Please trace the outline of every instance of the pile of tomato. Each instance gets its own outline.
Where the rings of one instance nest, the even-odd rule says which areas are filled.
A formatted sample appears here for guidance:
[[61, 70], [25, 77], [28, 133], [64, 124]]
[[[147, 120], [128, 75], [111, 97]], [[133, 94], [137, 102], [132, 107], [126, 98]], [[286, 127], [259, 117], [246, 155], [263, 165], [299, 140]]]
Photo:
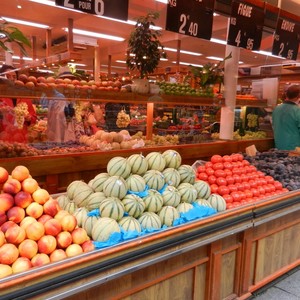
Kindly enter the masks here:
[[253, 202], [272, 196], [289, 191], [278, 181], [274, 180], [274, 178], [260, 171], [254, 166], [244, 159], [243, 155], [239, 153], [233, 153], [235, 154], [220, 156], [222, 155], [213, 155], [209, 161], [205, 162], [197, 167], [197, 179], [205, 181], [210, 185], [212, 193], [216, 193], [222, 196], [225, 200], [227, 209], [238, 206], [242, 204]]

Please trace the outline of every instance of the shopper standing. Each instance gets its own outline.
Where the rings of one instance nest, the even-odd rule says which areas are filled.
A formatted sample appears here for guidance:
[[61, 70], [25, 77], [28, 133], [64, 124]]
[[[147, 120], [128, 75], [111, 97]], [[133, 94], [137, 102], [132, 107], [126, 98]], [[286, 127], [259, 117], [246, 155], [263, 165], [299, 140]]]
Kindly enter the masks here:
[[298, 106], [299, 102], [300, 92], [300, 85], [291, 85], [286, 92], [286, 99], [282, 104], [277, 106], [274, 110], [272, 114], [272, 122], [274, 134], [275, 143], [275, 147], [280, 150], [293, 150], [297, 147], [300, 147], [300, 107]]

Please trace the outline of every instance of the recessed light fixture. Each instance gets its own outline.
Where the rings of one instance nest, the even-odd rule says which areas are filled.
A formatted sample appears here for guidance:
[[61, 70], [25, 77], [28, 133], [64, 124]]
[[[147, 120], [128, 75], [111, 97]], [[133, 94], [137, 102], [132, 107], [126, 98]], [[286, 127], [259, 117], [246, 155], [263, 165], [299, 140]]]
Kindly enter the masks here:
[[[185, 50], [180, 50], [180, 53], [191, 55], [196, 56], [200, 56], [203, 54], [199, 53]], [[163, 47], [164, 50], [173, 52], [177, 52], [177, 49], [175, 48]]]
[[68, 65], [81, 66], [86, 66], [86, 64], [78, 63], [73, 62], [69, 62]]
[[[191, 66], [189, 65], [193, 66], [198, 67], [203, 67], [203, 65], [191, 63], [183, 62], [179, 62], [180, 65], [186, 65]], [[176, 61], [172, 61], [173, 64], [177, 64], [177, 62]]]
[[223, 40], [215, 38], [211, 38], [210, 41], [216, 43], [225, 45], [228, 43], [224, 40]]
[[23, 7], [21, 5], [17, 5], [17, 8], [20, 9]]
[[29, 57], [24, 57], [20, 58], [20, 56], [12, 56], [13, 59], [17, 59], [18, 60], [22, 59], [23, 60], [32, 61], [33, 59]]
[[[124, 38], [111, 35], [104, 34], [102, 33], [92, 32], [84, 30], [74, 28], [73, 31], [73, 33], [80, 35], [88, 36], [96, 38], [105, 39], [107, 39], [117, 41], [123, 41], [126, 39]], [[62, 28], [67, 32], [68, 32], [68, 28]]]
[[114, 62], [121, 63], [127, 64], [126, 63], [126, 61], [122, 60], [117, 60]]
[[[111, 66], [111, 68], [122, 69], [126, 69], [126, 67], [118, 66]], [[101, 67], [108, 67], [108, 65], [101, 65]]]
[[23, 20], [15, 19], [7, 17], [1, 16], [1, 18], [7, 21], [7, 22], [19, 24], [28, 26], [35, 27], [39, 28], [48, 29], [50, 26], [43, 24], [32, 22], [27, 21]]

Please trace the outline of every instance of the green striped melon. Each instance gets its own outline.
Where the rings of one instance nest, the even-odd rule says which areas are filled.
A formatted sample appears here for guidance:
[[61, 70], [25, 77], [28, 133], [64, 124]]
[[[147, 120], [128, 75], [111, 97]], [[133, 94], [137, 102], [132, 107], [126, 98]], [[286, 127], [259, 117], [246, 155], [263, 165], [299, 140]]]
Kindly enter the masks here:
[[99, 209], [100, 211], [100, 216], [103, 217], [108, 217], [114, 219], [118, 221], [119, 220], [124, 216], [124, 212], [125, 212], [124, 206], [121, 200], [115, 197], [108, 197], [100, 203]]
[[197, 191], [192, 184], [188, 183], [181, 183], [177, 188], [181, 196], [181, 202], [186, 202], [190, 203], [194, 202], [197, 198]]
[[148, 170], [156, 170], [161, 172], [165, 169], [165, 165], [166, 165], [165, 161], [161, 153], [159, 152], [150, 152], [150, 153], [146, 155], [146, 159], [148, 163]]
[[180, 215], [176, 208], [172, 206], [164, 206], [158, 213], [159, 216], [161, 220], [162, 225], [165, 225], [169, 227], [173, 226], [173, 222], [180, 217]]
[[107, 173], [111, 176], [120, 176], [124, 178], [125, 179], [130, 175], [131, 171], [131, 167], [126, 158], [118, 156], [113, 158], [108, 162], [107, 167]]
[[91, 211], [95, 209], [98, 209], [100, 204], [106, 197], [104, 193], [102, 192], [93, 192], [88, 198], [85, 207], [88, 211]]
[[185, 213], [189, 211], [195, 207], [190, 203], [184, 202], [183, 202], [179, 204], [176, 208], [179, 213]]
[[92, 187], [95, 192], [102, 192], [103, 190], [103, 186], [104, 182], [111, 176], [107, 173], [103, 172], [95, 176], [88, 184], [88, 185]]
[[196, 203], [201, 206], [203, 206], [212, 207], [209, 201], [208, 200], [199, 198], [200, 199], [196, 199], [195, 203]]
[[146, 172], [148, 169], [148, 162], [145, 157], [141, 154], [131, 154], [133, 155], [129, 156], [127, 160], [128, 162], [131, 167], [131, 173], [143, 176]]
[[132, 194], [127, 194], [122, 200], [122, 202], [124, 206], [125, 212], [129, 213], [127, 214], [135, 218], [137, 218], [144, 212], [145, 208], [145, 204], [143, 200], [143, 199], [136, 195]]
[[170, 206], [177, 207], [181, 200], [181, 196], [178, 190], [173, 186], [167, 186], [163, 192], [162, 195], [163, 201], [163, 205], [166, 206]]
[[93, 227], [91, 236], [94, 241], [99, 241], [103, 242], [108, 240], [112, 234], [116, 232], [120, 233], [121, 231], [120, 227], [117, 221], [111, 218], [107, 217], [100, 217], [95, 223]]
[[171, 185], [175, 187], [176, 187], [180, 184], [181, 178], [179, 172], [174, 168], [168, 167], [170, 168], [166, 168], [162, 173], [164, 175], [165, 181], [166, 184]]
[[78, 207], [77, 206], [75, 202], [73, 201], [68, 201], [70, 202], [66, 204], [64, 208], [64, 210], [68, 211], [70, 214], [74, 214], [74, 213]]
[[85, 182], [84, 181], [76, 180], [72, 182], [68, 185], [66, 192], [67, 195], [70, 200], [73, 200], [75, 193], [76, 190], [79, 186], [84, 185], [85, 185]]
[[181, 156], [177, 151], [171, 149], [164, 151], [162, 154], [162, 155], [165, 160], [167, 169], [168, 168], [173, 168], [178, 169], [181, 164], [182, 160]]
[[164, 176], [160, 171], [156, 170], [148, 170], [144, 175], [143, 177], [146, 183], [150, 189], [161, 190], [165, 184], [165, 180]]
[[121, 227], [126, 231], [137, 231], [139, 234], [141, 231], [141, 225], [139, 221], [133, 217], [131, 216], [125, 216], [118, 222]]
[[143, 200], [145, 204], [145, 211], [152, 212], [157, 212], [162, 208], [163, 204], [163, 198], [159, 192], [155, 190], [151, 189], [148, 190], [148, 195], [143, 198]]
[[126, 180], [126, 182], [128, 190], [135, 192], [140, 192], [144, 191], [146, 187], [146, 183], [144, 178], [139, 175], [135, 174], [131, 174]]
[[69, 197], [65, 194], [63, 195], [61, 195], [57, 198], [58, 204], [61, 209], [65, 209], [64, 208], [70, 201]]
[[90, 195], [94, 193], [94, 191], [89, 185], [85, 183], [84, 185], [81, 185], [76, 188], [75, 191], [74, 195], [73, 200], [79, 208], [80, 207], [84, 207], [86, 204], [87, 200]]
[[162, 225], [161, 222], [160, 218], [156, 213], [152, 212], [144, 212], [139, 218], [138, 220], [143, 228], [146, 229], [160, 229]]
[[78, 227], [82, 227], [84, 222], [87, 218], [88, 217], [87, 213], [88, 215], [88, 210], [86, 208], [82, 207], [77, 209], [76, 209], [74, 213], [73, 214], [76, 218]]
[[195, 183], [195, 179], [196, 177], [194, 169], [189, 165], [181, 165], [178, 169], [178, 170], [180, 174], [181, 179], [181, 183], [188, 183], [193, 184]]
[[206, 182], [202, 180], [197, 180], [194, 184], [195, 189], [196, 187], [197, 193], [197, 198], [208, 199], [208, 198], [211, 194], [211, 190], [210, 185]]
[[127, 193], [128, 190], [126, 182], [124, 178], [120, 176], [112, 176], [108, 179], [107, 179], [103, 185], [103, 193], [104, 193], [106, 197], [116, 197], [120, 199], [123, 199]]
[[209, 197], [208, 199], [207, 199], [211, 206], [219, 212], [227, 210], [226, 209], [226, 203], [225, 199], [221, 196], [217, 194], [212, 193]]
[[100, 217], [98, 216], [89, 216], [83, 221], [82, 228], [85, 229], [89, 237], [92, 237], [92, 230], [94, 226], [94, 225], [96, 222]]

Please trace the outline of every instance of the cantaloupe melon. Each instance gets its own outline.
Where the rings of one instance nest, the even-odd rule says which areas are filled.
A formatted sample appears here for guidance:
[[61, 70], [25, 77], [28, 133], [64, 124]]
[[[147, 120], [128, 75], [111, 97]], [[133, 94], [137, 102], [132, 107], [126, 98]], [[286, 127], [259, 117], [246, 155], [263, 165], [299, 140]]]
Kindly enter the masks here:
[[210, 195], [208, 199], [207, 199], [211, 206], [219, 212], [227, 210], [226, 209], [226, 203], [225, 199], [221, 196], [217, 194], [214, 193]]
[[165, 184], [165, 179], [163, 175], [160, 171], [156, 170], [148, 170], [144, 175], [143, 177], [146, 183], [150, 189], [161, 190]]
[[186, 202], [190, 203], [194, 202], [197, 198], [197, 191], [192, 184], [188, 183], [181, 183], [177, 188], [181, 196], [181, 202]]
[[141, 154], [131, 154], [133, 155], [129, 156], [127, 160], [131, 167], [131, 170], [132, 174], [135, 174], [143, 176], [146, 172], [148, 169], [148, 162], [145, 157]]
[[148, 170], [156, 170], [161, 172], [165, 169], [165, 165], [166, 165], [165, 161], [161, 153], [159, 152], [150, 152], [150, 153], [146, 155], [146, 159], [148, 163]]
[[140, 192], [144, 191], [146, 187], [146, 183], [144, 178], [139, 175], [135, 174], [131, 174], [126, 180], [126, 182], [128, 190], [135, 192]]
[[162, 208], [163, 204], [163, 198], [159, 192], [155, 190], [151, 189], [148, 190], [148, 195], [143, 198], [143, 200], [145, 204], [145, 211], [152, 212], [157, 212]]
[[181, 156], [177, 151], [170, 149], [163, 152], [162, 155], [165, 160], [166, 164], [166, 168], [173, 168], [178, 169], [181, 164], [182, 160]]
[[184, 202], [183, 202], [179, 204], [176, 208], [179, 213], [186, 213], [195, 207], [190, 203]]
[[189, 165], [181, 165], [178, 169], [178, 171], [180, 174], [181, 179], [181, 183], [187, 183], [194, 184], [195, 182], [196, 175], [194, 169]]
[[196, 182], [195, 180], [194, 187], [196, 188], [197, 192], [197, 198], [208, 199], [211, 193], [211, 189], [209, 184], [206, 182], [202, 180], [197, 180]]
[[161, 173], [164, 175], [165, 181], [166, 184], [171, 185], [175, 187], [176, 187], [180, 184], [181, 180], [181, 177], [179, 172], [174, 168], [167, 168]]
[[86, 202], [85, 207], [88, 211], [91, 211], [95, 209], [99, 209], [99, 206], [102, 201], [107, 198], [103, 192], [94, 192], [96, 193], [92, 193], [88, 198]]
[[94, 223], [91, 235], [93, 240], [103, 242], [108, 240], [112, 234], [116, 232], [120, 233], [121, 231], [120, 227], [117, 221], [111, 218], [105, 217], [101, 217]]
[[129, 213], [127, 214], [135, 218], [137, 218], [144, 212], [145, 208], [145, 204], [143, 200], [143, 199], [136, 195], [132, 194], [127, 194], [122, 200], [122, 202], [124, 206], [125, 212]]
[[86, 204], [89, 196], [94, 193], [94, 190], [87, 184], [83, 184], [85, 185], [81, 185], [76, 188], [75, 193], [73, 199], [73, 200], [77, 206], [78, 207], [84, 207]]
[[139, 233], [141, 232], [141, 225], [139, 221], [133, 217], [131, 216], [125, 216], [118, 222], [121, 227], [126, 231], [135, 231]]
[[131, 167], [126, 158], [120, 156], [116, 156], [109, 161], [107, 165], [107, 173], [111, 176], [120, 176], [124, 178], [125, 179], [130, 175], [131, 171]]
[[162, 195], [163, 201], [163, 205], [166, 206], [170, 206], [177, 207], [179, 204], [181, 200], [181, 196], [178, 190], [173, 186], [167, 186], [163, 192]]
[[120, 199], [123, 199], [127, 193], [128, 190], [126, 182], [123, 177], [119, 176], [112, 176], [104, 182], [103, 187], [103, 193], [104, 193], [106, 197], [116, 197]]
[[180, 215], [176, 208], [172, 206], [164, 206], [158, 213], [159, 216], [161, 220], [162, 225], [164, 225], [169, 226], [167, 227], [173, 226], [173, 222], [180, 217]]
[[104, 182], [111, 176], [108, 173], [104, 172], [95, 176], [88, 184], [88, 185], [92, 187], [95, 192], [102, 192], [103, 190], [103, 186]]
[[99, 208], [101, 217], [108, 217], [117, 220], [117, 221], [121, 219], [124, 215], [125, 209], [123, 204], [121, 200], [115, 197], [107, 197], [107, 198], [103, 200], [100, 204]]
[[150, 230], [153, 229], [160, 229], [162, 225], [161, 222], [160, 218], [156, 213], [152, 212], [144, 212], [139, 218], [138, 220], [140, 223], [142, 227], [142, 228]]

